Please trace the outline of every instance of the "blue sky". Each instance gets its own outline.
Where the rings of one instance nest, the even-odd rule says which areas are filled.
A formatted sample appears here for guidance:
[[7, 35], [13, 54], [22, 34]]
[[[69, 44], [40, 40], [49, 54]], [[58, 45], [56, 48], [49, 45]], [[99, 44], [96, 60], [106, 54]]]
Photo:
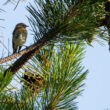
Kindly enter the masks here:
[[[93, 45], [95, 47], [90, 47], [89, 45], [86, 49], [87, 51], [85, 55], [85, 57], [83, 61], [83, 65], [84, 65], [86, 69], [89, 69], [89, 72], [86, 80], [85, 81], [86, 85], [85, 86], [85, 90], [82, 95], [77, 99], [78, 101], [79, 110], [108, 110], [106, 109], [110, 110], [110, 71], [110, 53], [108, 49], [108, 43], [106, 42], [103, 43], [106, 45], [102, 46], [100, 45], [96, 42], [94, 42]], [[0, 22], [0, 26], [4, 26], [6, 28], [4, 29], [0, 28], [0, 39], [2, 42], [4, 37], [4, 44], [7, 46], [12, 54], [12, 44], [11, 46], [12, 40], [12, 33], [14, 28], [17, 23], [22, 22], [28, 25], [29, 25], [28, 21], [26, 17], [26, 16], [28, 13], [25, 8], [26, 4], [27, 4], [27, 0], [24, 0], [24, 2], [20, 3], [16, 10], [14, 11], [13, 12], [14, 6], [15, 5], [9, 4], [3, 7], [2, 5], [4, 2], [4, 0], [1, 0], [0, 5], [1, 8], [5, 9], [6, 12], [1, 14], [1, 17], [5, 18], [5, 21]], [[33, 38], [31, 34], [30, 28], [31, 27], [27, 28], [28, 32], [28, 37], [25, 45], [29, 45], [32, 44], [33, 40]], [[0, 57], [3, 50], [3, 49], [0, 43]], [[30, 0], [31, 3], [34, 0]], [[7, 56], [7, 53], [5, 53], [5, 56]], [[2, 35], [3, 37], [3, 38], [1, 38]]]
[[108, 110], [110, 110], [110, 85], [109, 87], [110, 81], [110, 52], [108, 50], [108, 45], [106, 42], [104, 47], [96, 43], [93, 43], [94, 47], [94, 48], [88, 46], [87, 49], [87, 51], [85, 55], [85, 59], [83, 61], [83, 65], [84, 63], [85, 67], [89, 69], [89, 73], [85, 82], [86, 82], [85, 91], [83, 93], [83, 97], [82, 95], [79, 99], [79, 110], [104, 110], [108, 108]]

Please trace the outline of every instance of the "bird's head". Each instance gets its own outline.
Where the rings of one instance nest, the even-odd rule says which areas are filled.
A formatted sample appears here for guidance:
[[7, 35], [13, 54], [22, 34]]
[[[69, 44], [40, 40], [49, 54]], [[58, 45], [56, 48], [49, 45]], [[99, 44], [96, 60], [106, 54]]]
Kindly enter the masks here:
[[16, 28], [25, 28], [30, 26], [27, 26], [27, 25], [23, 23], [20, 23], [16, 25]]

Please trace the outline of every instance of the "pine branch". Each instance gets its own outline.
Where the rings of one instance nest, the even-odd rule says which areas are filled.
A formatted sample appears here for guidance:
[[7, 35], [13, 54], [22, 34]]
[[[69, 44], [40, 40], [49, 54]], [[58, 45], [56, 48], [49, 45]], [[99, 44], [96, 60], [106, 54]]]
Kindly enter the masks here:
[[11, 65], [13, 66], [11, 66], [5, 71], [4, 76], [6, 75], [7, 71], [9, 71], [13, 74], [15, 74], [23, 65], [37, 53], [38, 53], [41, 48], [45, 45], [48, 44], [49, 41], [59, 33], [59, 32], [56, 28], [56, 33], [55, 30], [50, 31], [50, 32], [37, 42], [36, 47], [32, 50], [28, 52], [21, 56], [18, 60], [14, 62], [15, 63]]
[[[15, 100], [10, 100], [6, 100], [6, 104], [4, 105], [4, 104], [6, 97], [3, 97], [1, 104], [2, 106], [6, 106], [5, 105], [9, 106], [10, 102], [11, 101], [12, 106], [11, 107], [10, 109], [14, 108], [15, 110], [15, 107], [20, 109], [24, 108], [28, 110], [30, 106], [30, 109], [34, 108], [38, 110], [41, 110], [41, 108], [46, 110], [50, 109], [49, 110], [63, 109], [67, 110], [71, 108], [76, 110], [77, 107], [75, 99], [80, 95], [82, 91], [81, 87], [84, 85], [83, 81], [86, 77], [87, 73], [87, 71], [83, 72], [83, 68], [81, 65], [81, 61], [83, 57], [82, 55], [84, 54], [84, 45], [80, 45], [80, 43], [75, 43], [71, 45], [67, 42], [66, 44], [62, 46], [58, 46], [53, 48], [53, 46], [46, 46], [48, 47], [42, 49], [35, 57], [37, 59], [33, 59], [30, 64], [33, 64], [28, 68], [32, 68], [26, 71], [30, 73], [28, 74], [27, 72], [26, 75], [27, 75], [31, 74], [29, 79], [25, 78], [24, 79], [32, 84], [34, 84], [38, 87], [38, 91], [36, 88], [36, 92], [40, 94], [35, 94], [32, 92], [25, 89], [22, 89], [21, 92], [18, 93], [18, 91], [14, 96]], [[37, 83], [32, 77], [36, 78], [35, 77], [34, 73], [30, 70], [32, 69], [36, 73], [35, 71], [39, 71], [38, 73], [42, 72], [42, 75], [37, 77], [38, 78], [37, 80], [39, 84], [36, 84]], [[42, 82], [42, 76], [44, 76], [45, 83], [43, 83], [43, 89], [42, 87], [42, 83], [41, 84], [40, 81]], [[40, 65], [41, 67], [43, 63], [44, 66], [41, 68], [40, 69]], [[31, 90], [31, 84], [29, 87], [27, 83], [27, 85]], [[42, 91], [40, 91], [39, 92], [40, 88], [42, 88]], [[58, 52], [54, 51], [57, 50], [58, 50]], [[35, 75], [39, 75], [41, 74], [37, 74]], [[30, 104], [34, 104], [33, 106]], [[6, 98], [8, 99], [12, 98], [10, 97], [11, 98]], [[33, 103], [30, 102], [34, 101], [33, 102]], [[5, 107], [3, 108], [6, 109]], [[46, 68], [46, 72], [45, 70]], [[40, 107], [39, 105], [40, 103]]]
[[33, 44], [31, 46], [27, 47], [21, 51], [17, 53], [11, 55], [7, 57], [1, 58], [0, 60], [0, 64], [11, 60], [20, 56], [28, 52], [34, 50], [32, 49], [36, 49], [35, 48], [37, 44], [37, 43]]
[[[78, 25], [71, 23], [73, 17], [77, 15], [79, 13], [74, 13], [77, 12], [77, 8], [73, 8], [75, 7], [73, 6], [72, 5], [73, 9], [73, 11], [70, 7], [70, 12], [69, 10], [67, 14], [66, 12], [67, 19], [66, 17], [66, 21], [64, 18], [63, 22], [56, 24], [55, 24], [51, 30], [52, 31], [47, 32], [47, 34], [44, 32], [45, 33], [42, 38], [39, 39], [37, 43], [33, 44], [33, 46], [30, 46], [29, 49], [21, 51], [21, 53], [19, 54], [20, 53], [13, 55], [12, 54], [13, 58], [14, 58], [20, 55], [24, 54], [24, 55], [19, 58], [13, 65], [6, 70], [4, 76], [6, 73], [6, 72], [10, 70], [13, 73], [11, 74], [15, 74], [25, 63], [37, 53], [38, 53], [41, 48], [45, 45], [49, 43], [49, 41], [54, 39], [55, 40], [54, 38], [58, 37], [60, 40], [60, 36], [56, 36], [59, 34], [65, 35], [69, 35], [70, 33], [70, 35], [74, 33], [74, 31], [76, 31], [75, 33], [77, 33], [81, 31], [81, 32], [84, 31], [84, 30], [83, 27], [84, 29], [83, 25], [79, 24], [81, 25]], [[35, 11], [33, 7], [31, 8], [29, 8], [31, 14], [32, 11], [34, 11], [37, 13], [38, 17], [38, 19], [37, 18], [34, 20], [37, 20], [36, 22], [39, 22], [41, 20], [41, 21], [45, 20], [45, 16], [44, 18], [40, 16], [42, 16], [42, 14]], [[45, 31], [46, 27], [44, 28], [43, 29], [43, 24], [39, 23], [38, 25], [40, 30], [41, 29], [40, 31]], [[91, 26], [90, 28], [86, 26], [88, 26], [88, 24], [87, 24], [85, 26], [87, 29], [86, 30], [89, 31], [87, 30], [92, 31], [88, 29], [91, 29]], [[79, 9], [79, 5], [78, 4], [80, 3], [81, 5], [82, 0], [75, 6], [77, 7], [77, 5]], [[32, 14], [35, 18], [36, 16], [36, 14], [35, 16], [33, 12]], [[56, 19], [53, 18], [54, 23]], [[39, 21], [39, 17], [41, 17], [41, 18]], [[33, 26], [34, 24], [34, 22], [36, 21], [33, 21]], [[78, 26], [79, 26], [79, 30], [78, 31]], [[76, 27], [75, 29], [74, 29], [75, 25]], [[92, 26], [92, 27], [96, 28], [93, 26]], [[4, 59], [3, 59], [4, 61], [6, 60]], [[49, 19], [51, 20], [50, 17]], [[105, 25], [104, 23], [103, 25]], [[74, 27], [72, 27], [73, 25]], [[83, 29], [83, 30], [81, 30], [81, 29]], [[93, 31], [93, 29], [91, 30]], [[67, 36], [66, 38], [68, 38]], [[63, 38], [64, 40], [64, 37]]]
[[[42, 107], [40, 107], [45, 109], [43, 110], [54, 110], [61, 109], [68, 110], [71, 108], [73, 109], [77, 108], [75, 101], [75, 100], [82, 91], [80, 88], [84, 85], [80, 83], [86, 78], [87, 72], [86, 70], [85, 73], [81, 74], [83, 72], [81, 72], [83, 68], [81, 70], [81, 57], [83, 54], [84, 45], [81, 46], [79, 42], [79, 44], [77, 43], [71, 44], [73, 45], [67, 43], [67, 44], [64, 45], [60, 47], [60, 46], [53, 48], [59, 51], [57, 52], [52, 52], [53, 55], [51, 55], [51, 49], [49, 53], [48, 51], [50, 50], [48, 48], [44, 48], [44, 51], [38, 54], [41, 54], [35, 57], [38, 59], [42, 59], [40, 60], [42, 61], [43, 58], [40, 58], [40, 56], [45, 57], [45, 55], [47, 56], [46, 58], [49, 65], [51, 65], [47, 67], [44, 59], [43, 62], [40, 63], [43, 64], [44, 61], [44, 69], [48, 69], [47, 70], [46, 74], [45, 72], [43, 73], [48, 81], [49, 86], [48, 86], [43, 90], [45, 90], [42, 94], [44, 95], [40, 96], [43, 98], [41, 99]], [[49, 62], [50, 60], [50, 64]]]
[[[71, 26], [67, 26], [69, 25], [67, 24], [64, 25], [63, 23], [65, 22], [69, 22], [69, 19], [71, 22], [72, 17], [77, 15], [79, 10], [78, 9], [78, 8], [83, 1], [84, 0], [79, 0], [78, 3], [75, 4], [75, 7], [74, 5], [70, 6], [69, 10], [68, 10], [66, 14], [65, 12], [64, 22], [61, 24], [60, 23], [60, 27], [62, 25], [61, 30], [60, 28], [61, 31], [59, 32], [65, 34], [66, 30], [69, 34], [69, 30], [71, 33], [71, 30], [69, 29], [68, 30], [64, 28], [72, 28]], [[0, 59], [0, 63], [3, 63], [18, 57], [36, 48], [37, 46], [36, 47], [37, 43], [36, 43], [32, 45], [22, 51], [21, 51], [18, 53], [16, 53], [8, 57], [7, 57]], [[69, 40], [67, 41], [74, 40], [82, 40], [86, 38], [80, 37], [73, 38], [68, 36], [69, 37], [64, 38], [66, 37], [63, 37], [63, 40], [65, 39], [66, 41]], [[98, 28], [101, 26], [105, 25], [104, 22], [104, 20], [102, 20], [102, 22], [95, 27], [99, 27]], [[58, 41], [61, 40], [62, 40], [62, 39], [59, 35], [58, 40]], [[78, 30], [76, 27], [75, 32], [76, 31], [75, 33], [78, 33], [76, 30]], [[43, 36], [39, 37], [38, 36], [36, 37], [40, 39], [40, 38]], [[36, 30], [37, 30], [35, 27], [35, 32], [36, 34]], [[30, 9], [32, 11], [30, 8], [30, 6], [28, 10]], [[86, 35], [87, 37], [87, 34]]]
[[[36, 48], [37, 46], [38, 45], [39, 45], [37, 41], [36, 43], [30, 46], [23, 50], [18, 53], [16, 53], [8, 57], [7, 57], [0, 59], [0, 64], [8, 61], [18, 57]], [[71, 16], [70, 12], [71, 12], [74, 16], [75, 14], [75, 13], [77, 9], [78, 8], [76, 8], [73, 6], [72, 5], [69, 12], [68, 10], [67, 14], [65, 16], [65, 22], [68, 18], [69, 20], [70, 15]], [[64, 27], [68, 26], [66, 25], [61, 24], [61, 29], [58, 30], [63, 30], [63, 26]], [[55, 30], [54, 28], [53, 30]], [[80, 1], [80, 3], [81, 3], [81, 2]], [[52, 36], [53, 36], [53, 35], [52, 34]], [[45, 38], [44, 37], [44, 39], [45, 39]], [[52, 39], [51, 38], [51, 40], [52, 40]]]

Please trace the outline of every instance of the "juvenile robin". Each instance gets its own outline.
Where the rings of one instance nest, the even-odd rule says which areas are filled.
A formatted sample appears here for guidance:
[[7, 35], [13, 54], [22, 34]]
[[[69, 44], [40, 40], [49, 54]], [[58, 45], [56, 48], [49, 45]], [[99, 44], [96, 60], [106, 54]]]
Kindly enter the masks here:
[[18, 23], [20, 24], [17, 24], [13, 32], [13, 37], [12, 41], [13, 49], [13, 53], [19, 52], [22, 46], [26, 41], [27, 36], [27, 32], [26, 27], [29, 27], [23, 23]]

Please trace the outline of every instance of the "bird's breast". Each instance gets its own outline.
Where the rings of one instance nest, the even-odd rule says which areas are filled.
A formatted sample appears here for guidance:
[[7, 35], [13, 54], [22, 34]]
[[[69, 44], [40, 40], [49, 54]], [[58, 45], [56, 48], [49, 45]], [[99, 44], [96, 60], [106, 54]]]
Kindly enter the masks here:
[[26, 36], [22, 35], [24, 34], [21, 34], [18, 39], [18, 45], [22, 45], [21, 46], [25, 43], [26, 40]]
[[26, 36], [23, 34], [21, 34], [15, 38], [14, 43], [17, 45], [22, 46], [26, 41]]

